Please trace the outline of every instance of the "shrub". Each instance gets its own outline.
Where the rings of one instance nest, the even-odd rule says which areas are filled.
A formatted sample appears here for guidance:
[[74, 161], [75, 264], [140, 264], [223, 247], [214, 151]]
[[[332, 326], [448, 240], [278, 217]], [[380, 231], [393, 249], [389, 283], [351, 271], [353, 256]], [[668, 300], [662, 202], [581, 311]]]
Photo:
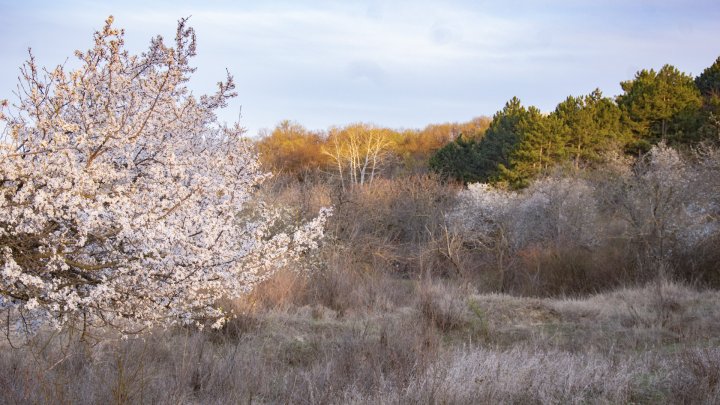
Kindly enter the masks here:
[[0, 145], [0, 307], [19, 310], [25, 320], [49, 318], [58, 326], [80, 318], [86, 324], [120, 325], [122, 319], [140, 322], [141, 326], [196, 323], [212, 318], [219, 327], [224, 319], [223, 311], [213, 304], [221, 296], [242, 294], [266, 276], [276, 263], [289, 259], [316, 245], [326, 216], [325, 211], [315, 220], [271, 236], [274, 216], [260, 205], [251, 216], [239, 217], [251, 199], [253, 187], [267, 176], [258, 170], [257, 160], [240, 127], [219, 125], [214, 112], [234, 96], [232, 77], [220, 83], [216, 94], [195, 98], [185, 86], [194, 70], [189, 64], [196, 51], [195, 32], [180, 20], [174, 47], [166, 46], [160, 36], [152, 40], [148, 51], [136, 57], [123, 49], [123, 31], [113, 27], [111, 16], [101, 31], [95, 33], [93, 49], [75, 53], [81, 65], [70, 73], [60, 66], [42, 75], [32, 57], [23, 68], [18, 105], [2, 117], [8, 122], [9, 136]]

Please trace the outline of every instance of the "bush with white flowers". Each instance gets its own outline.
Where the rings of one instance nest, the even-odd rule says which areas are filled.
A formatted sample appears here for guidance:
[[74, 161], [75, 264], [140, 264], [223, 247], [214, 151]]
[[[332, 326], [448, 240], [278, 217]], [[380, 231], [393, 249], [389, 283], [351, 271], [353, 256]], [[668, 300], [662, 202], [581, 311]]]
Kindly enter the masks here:
[[141, 326], [202, 323], [212, 319], [219, 328], [226, 316], [215, 304], [218, 298], [242, 294], [264, 279], [275, 266], [294, 259], [316, 246], [329, 211], [324, 209], [316, 219], [290, 232], [271, 235], [273, 214], [263, 209], [250, 220], [240, 214], [252, 197], [252, 189], [266, 177], [259, 168], [251, 143], [244, 139], [242, 127], [220, 125], [214, 112], [235, 95], [230, 75], [214, 95], [195, 97], [185, 86], [194, 70], [188, 63], [196, 52], [194, 31], [181, 19], [173, 47], [166, 46], [160, 36], [153, 39], [147, 52], [133, 56], [123, 49], [123, 31], [112, 27], [112, 16], [94, 37], [94, 46], [86, 52], [76, 52], [80, 67], [68, 72], [62, 65], [52, 70], [40, 70], [32, 57], [23, 67], [17, 104], [0, 109], [0, 120], [6, 121], [0, 147], [0, 306], [22, 315], [22, 319], [47, 320], [59, 326], [80, 319], [86, 324], [127, 325], [128, 321]]

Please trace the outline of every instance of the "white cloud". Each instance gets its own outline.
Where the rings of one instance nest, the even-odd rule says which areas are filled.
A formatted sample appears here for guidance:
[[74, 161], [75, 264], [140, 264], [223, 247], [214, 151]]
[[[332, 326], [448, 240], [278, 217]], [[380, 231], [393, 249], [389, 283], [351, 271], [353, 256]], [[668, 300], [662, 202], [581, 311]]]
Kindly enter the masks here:
[[636, 69], [669, 63], [696, 74], [720, 55], [720, 44], [710, 40], [720, 33], [718, 6], [708, 2], [698, 2], [692, 7], [678, 1], [651, 2], [647, 1], [580, 2], [566, 0], [540, 4], [536, 2], [380, 2], [265, 2], [250, 6], [228, 1], [207, 3], [191, 2], [129, 2], [112, 6], [96, 3], [57, 4], [48, 2], [16, 3], [0, 16], [0, 34], [6, 39], [0, 48], [0, 92], [11, 87], [26, 46], [32, 44], [41, 63], [60, 63], [76, 49], [90, 46], [92, 28], [99, 28], [107, 14], [115, 13], [117, 25], [127, 28], [127, 46], [134, 51], [142, 51], [152, 35], [160, 33], [172, 38], [176, 19], [191, 15], [191, 24], [197, 29], [199, 44], [198, 71], [192, 86], [198, 92], [210, 92], [227, 67], [236, 77], [240, 96], [223, 117], [232, 121], [243, 104], [244, 124], [254, 131], [287, 118], [318, 128], [350, 121], [367, 120], [390, 126], [422, 126], [429, 122], [467, 119], [480, 114], [491, 114], [513, 95], [548, 110], [568, 95], [585, 93], [599, 86], [609, 94], [618, 92], [617, 82], [628, 79]]

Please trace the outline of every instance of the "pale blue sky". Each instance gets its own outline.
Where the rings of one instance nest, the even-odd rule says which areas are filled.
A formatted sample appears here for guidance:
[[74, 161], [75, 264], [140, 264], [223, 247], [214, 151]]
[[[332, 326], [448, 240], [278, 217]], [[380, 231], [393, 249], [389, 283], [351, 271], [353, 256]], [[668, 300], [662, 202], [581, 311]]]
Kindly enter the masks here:
[[720, 1], [642, 0], [560, 0], [545, 2], [521, 1], [284, 1], [249, 2], [243, 1], [0, 1], [0, 98], [12, 99], [18, 70], [31, 46], [40, 64], [51, 67], [68, 59], [75, 49], [90, 48], [93, 30], [100, 28], [108, 15], [114, 15], [117, 27], [126, 28], [126, 44], [131, 51], [142, 52], [153, 35], [173, 36], [177, 19], [188, 15], [198, 37], [197, 72], [190, 86], [197, 93], [210, 93], [227, 68], [235, 77], [239, 95], [221, 115], [222, 120], [234, 121], [242, 104], [242, 123], [252, 135], [262, 128], [270, 128], [283, 119], [292, 119], [314, 130], [360, 121], [398, 128], [418, 128], [430, 123], [467, 120], [477, 115], [492, 115], [513, 95], [547, 112], [567, 96], [585, 94], [599, 86], [607, 96], [618, 94], [620, 81], [631, 79], [637, 70], [670, 64], [696, 76], [720, 55]]

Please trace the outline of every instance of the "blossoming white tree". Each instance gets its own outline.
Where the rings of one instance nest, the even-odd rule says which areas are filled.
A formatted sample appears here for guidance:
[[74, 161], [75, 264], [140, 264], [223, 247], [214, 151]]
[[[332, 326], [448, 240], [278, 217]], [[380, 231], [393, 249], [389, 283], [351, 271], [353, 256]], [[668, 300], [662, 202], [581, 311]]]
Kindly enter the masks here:
[[61, 65], [51, 71], [40, 71], [32, 57], [23, 67], [16, 106], [0, 109], [0, 118], [6, 122], [0, 148], [0, 306], [18, 311], [27, 319], [46, 318], [58, 326], [79, 319], [85, 324], [127, 324], [127, 319], [143, 325], [197, 323], [211, 319], [220, 327], [225, 314], [214, 305], [220, 296], [238, 296], [263, 279], [278, 261], [288, 261], [317, 245], [328, 211], [322, 211], [317, 219], [289, 233], [269, 235], [273, 215], [265, 210], [250, 220], [239, 215], [251, 197], [252, 188], [267, 176], [260, 172], [252, 146], [242, 137], [243, 129], [218, 124], [214, 111], [235, 95], [230, 74], [215, 94], [195, 98], [185, 86], [194, 70], [188, 63], [197, 52], [194, 31], [179, 20], [174, 48], [165, 45], [161, 36], [152, 39], [148, 52], [133, 56], [123, 49], [123, 31], [113, 28], [111, 16], [101, 31], [95, 33], [93, 49], [76, 53], [81, 65], [68, 73]]

